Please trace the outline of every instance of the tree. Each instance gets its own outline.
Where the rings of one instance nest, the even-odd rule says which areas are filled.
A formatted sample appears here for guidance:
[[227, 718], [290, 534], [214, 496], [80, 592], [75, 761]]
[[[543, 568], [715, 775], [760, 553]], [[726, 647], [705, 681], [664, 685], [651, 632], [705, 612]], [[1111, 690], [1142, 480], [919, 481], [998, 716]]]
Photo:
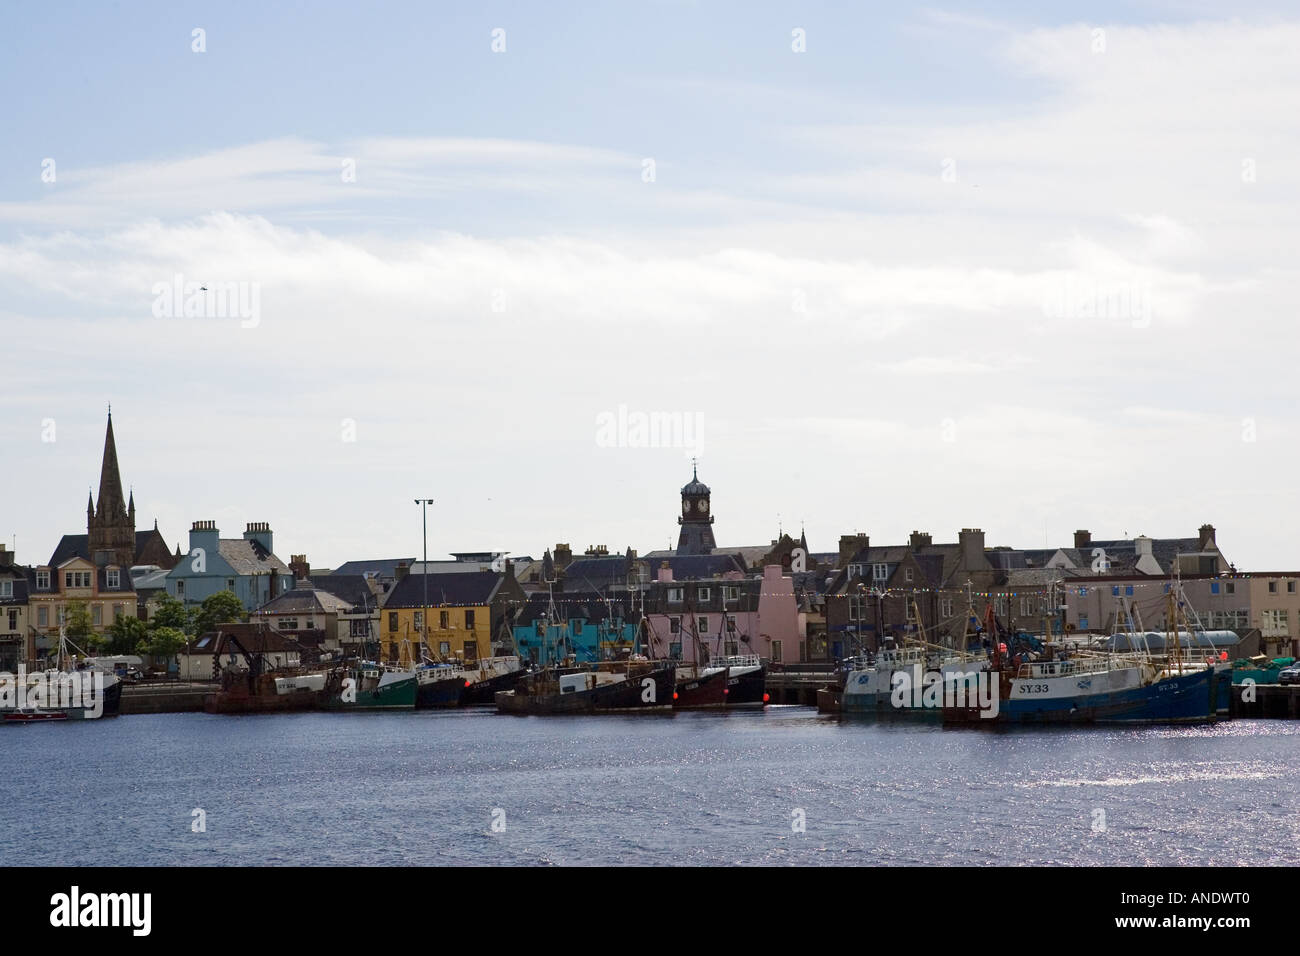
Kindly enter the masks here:
[[180, 631], [184, 634], [194, 635], [194, 612], [185, 606], [181, 601], [167, 593], [162, 593], [157, 600], [157, 607], [150, 619], [149, 624], [150, 629], [163, 628], [170, 628]]
[[67, 607], [63, 621], [65, 636], [84, 651], [89, 651], [103, 642], [95, 632], [90, 610], [86, 603], [81, 601], [72, 601]]
[[110, 653], [118, 655], [133, 655], [142, 653], [142, 646], [148, 643], [148, 626], [136, 616], [119, 615], [107, 631], [108, 638], [107, 647]]
[[246, 618], [243, 603], [231, 590], [225, 590], [206, 597], [194, 617], [194, 633], [201, 636], [221, 624], [240, 621]]
[[175, 656], [187, 642], [187, 636], [185, 632], [177, 628], [169, 627], [154, 627], [149, 630], [148, 639], [145, 649], [148, 654], [156, 658], [169, 659]]

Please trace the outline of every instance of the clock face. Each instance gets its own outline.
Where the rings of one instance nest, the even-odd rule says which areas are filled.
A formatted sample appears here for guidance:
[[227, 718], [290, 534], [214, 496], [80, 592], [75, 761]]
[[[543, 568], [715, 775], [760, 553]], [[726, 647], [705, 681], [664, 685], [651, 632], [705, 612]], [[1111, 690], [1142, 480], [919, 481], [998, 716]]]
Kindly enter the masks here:
[[683, 500], [682, 507], [683, 513], [689, 513], [691, 508], [689, 500]]
[[706, 513], [708, 510], [708, 504], [707, 500], [701, 499], [698, 503], [698, 510], [702, 513]]

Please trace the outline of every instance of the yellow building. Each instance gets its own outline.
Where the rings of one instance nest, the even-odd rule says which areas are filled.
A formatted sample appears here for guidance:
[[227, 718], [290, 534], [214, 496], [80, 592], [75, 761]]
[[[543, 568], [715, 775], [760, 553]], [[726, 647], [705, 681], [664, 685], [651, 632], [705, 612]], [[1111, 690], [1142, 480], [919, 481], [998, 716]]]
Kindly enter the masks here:
[[406, 576], [397, 582], [384, 603], [380, 618], [379, 638], [382, 660], [395, 663], [419, 663], [422, 659], [471, 661], [493, 656], [509, 638], [510, 620], [525, 598], [511, 571], [504, 572], [482, 571], [450, 572]]
[[65, 621], [71, 606], [76, 603], [85, 604], [90, 613], [91, 623], [96, 632], [103, 633], [118, 616], [135, 616], [137, 612], [137, 597], [134, 591], [129, 568], [111, 564], [98, 568], [88, 559], [76, 555], [56, 567], [46, 566], [36, 567], [34, 574], [35, 580], [29, 596], [29, 623], [37, 634], [37, 655], [54, 646], [61, 622]]

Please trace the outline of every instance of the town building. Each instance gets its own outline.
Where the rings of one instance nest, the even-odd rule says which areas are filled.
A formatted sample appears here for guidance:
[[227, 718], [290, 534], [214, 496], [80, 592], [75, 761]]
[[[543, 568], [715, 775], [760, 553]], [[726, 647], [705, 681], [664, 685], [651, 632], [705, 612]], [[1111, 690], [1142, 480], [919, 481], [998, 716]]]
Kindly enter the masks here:
[[396, 663], [418, 663], [422, 658], [474, 660], [512, 651], [514, 643], [511, 627], [515, 616], [524, 605], [525, 595], [515, 578], [512, 567], [500, 572], [480, 571], [421, 575], [405, 574], [395, 585], [383, 603], [379, 638], [383, 660]]
[[238, 539], [222, 538], [214, 520], [200, 520], [193, 523], [189, 535], [189, 552], [168, 573], [166, 583], [167, 593], [188, 605], [199, 605], [207, 597], [225, 590], [234, 592], [250, 612], [293, 587], [293, 578], [288, 566], [275, 555], [273, 549], [273, 532], [267, 522], [248, 523], [242, 537]]
[[8, 550], [5, 544], [0, 544], [0, 671], [14, 673], [19, 663], [27, 664], [37, 657], [30, 638], [28, 617], [29, 587], [33, 580], [28, 569], [16, 564], [14, 552]]

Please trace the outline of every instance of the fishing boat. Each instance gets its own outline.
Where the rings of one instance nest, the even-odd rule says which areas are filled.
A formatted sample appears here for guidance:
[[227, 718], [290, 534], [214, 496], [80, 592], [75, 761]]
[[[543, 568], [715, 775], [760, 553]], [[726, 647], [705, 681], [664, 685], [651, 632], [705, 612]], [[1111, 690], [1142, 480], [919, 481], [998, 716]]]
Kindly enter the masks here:
[[[1181, 661], [1177, 611], [1171, 595], [1168, 619], [1173, 626], [1169, 658], [1160, 661], [1147, 654], [1046, 647], [1041, 653], [996, 639], [988, 662], [974, 677], [991, 685], [991, 706], [972, 701], [970, 693], [943, 699], [944, 723], [1005, 724], [1028, 723], [1207, 723], [1217, 720], [1223, 679], [1217, 666], [1186, 664]], [[987, 615], [996, 634], [997, 622], [990, 608]]]
[[74, 652], [82, 653], [60, 629], [55, 666], [30, 672], [20, 665], [16, 675], [6, 675], [0, 679], [0, 721], [15, 725], [73, 720], [84, 720], [118, 716], [123, 682], [110, 668], [98, 669], [93, 666], [93, 658], [88, 658], [80, 664], [75, 663]]
[[498, 713], [532, 715], [670, 711], [673, 705], [676, 668], [672, 661], [652, 661], [638, 655], [619, 661], [605, 661], [565, 673], [563, 668], [549, 668], [528, 675], [518, 681], [513, 690], [497, 692], [494, 698]]
[[770, 699], [766, 691], [766, 667], [757, 655], [723, 657], [698, 670], [697, 674], [683, 680], [679, 674], [673, 696], [674, 709], [764, 707]]
[[416, 676], [409, 671], [388, 668], [377, 662], [357, 661], [346, 663], [334, 670], [322, 693], [322, 704], [325, 709], [347, 711], [392, 710], [414, 710], [419, 686]]

